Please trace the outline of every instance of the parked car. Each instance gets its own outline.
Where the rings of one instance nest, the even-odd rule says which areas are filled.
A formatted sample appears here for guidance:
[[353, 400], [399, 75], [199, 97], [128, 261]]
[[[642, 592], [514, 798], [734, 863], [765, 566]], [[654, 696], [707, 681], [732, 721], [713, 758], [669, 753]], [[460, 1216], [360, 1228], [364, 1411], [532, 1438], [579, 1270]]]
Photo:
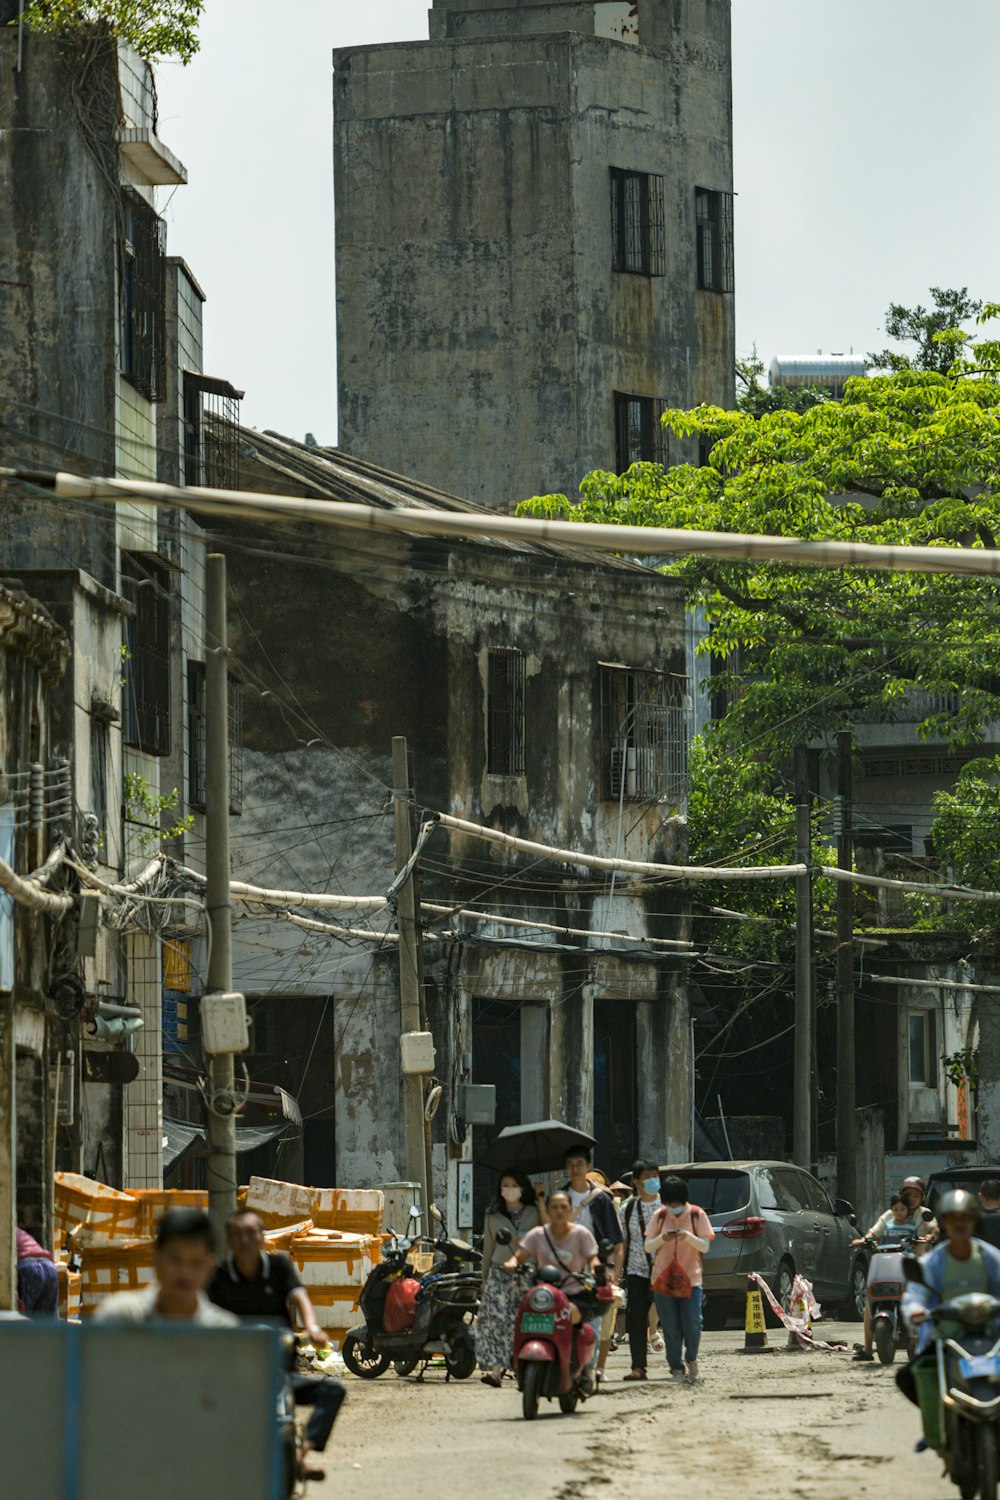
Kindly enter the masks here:
[[722, 1327], [730, 1316], [744, 1312], [748, 1272], [761, 1274], [784, 1307], [788, 1305], [793, 1279], [799, 1272], [812, 1284], [818, 1301], [827, 1312], [836, 1311], [854, 1321], [863, 1317], [866, 1293], [868, 1251], [850, 1245], [858, 1231], [853, 1207], [842, 1199], [834, 1203], [817, 1178], [795, 1165], [774, 1161], [727, 1161], [662, 1168], [686, 1179], [691, 1199], [708, 1214], [716, 1235], [704, 1260], [705, 1322], [708, 1327]]
[[977, 1195], [983, 1182], [990, 1179], [1000, 1179], [1000, 1167], [988, 1165], [976, 1165], [965, 1167], [949, 1167], [933, 1173], [927, 1180], [927, 1190], [925, 1201], [931, 1212], [935, 1212], [936, 1203], [948, 1192], [957, 1189], [963, 1189]]

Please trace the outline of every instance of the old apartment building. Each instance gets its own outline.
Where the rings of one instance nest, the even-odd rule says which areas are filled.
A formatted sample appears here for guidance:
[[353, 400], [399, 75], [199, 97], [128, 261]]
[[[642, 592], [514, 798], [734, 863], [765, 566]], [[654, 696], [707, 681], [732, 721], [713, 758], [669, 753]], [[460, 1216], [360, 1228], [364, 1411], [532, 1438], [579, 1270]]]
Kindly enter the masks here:
[[501, 509], [539, 492], [576, 494], [581, 476], [594, 469], [621, 471], [637, 459], [668, 461], [671, 456], [657, 418], [664, 407], [734, 401], [734, 280], [730, 0], [547, 0], [433, 0], [429, 40], [335, 51], [334, 111], [339, 442], [343, 449], [451, 493]]

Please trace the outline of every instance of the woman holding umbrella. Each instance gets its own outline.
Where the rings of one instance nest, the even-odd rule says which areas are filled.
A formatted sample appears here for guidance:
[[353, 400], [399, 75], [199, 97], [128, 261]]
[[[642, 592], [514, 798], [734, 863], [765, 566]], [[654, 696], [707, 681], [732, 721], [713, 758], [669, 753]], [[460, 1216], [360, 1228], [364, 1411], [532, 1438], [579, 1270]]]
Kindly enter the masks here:
[[[504, 1266], [513, 1249], [517, 1249], [524, 1234], [542, 1222], [533, 1187], [525, 1174], [512, 1168], [501, 1173], [498, 1194], [487, 1210], [484, 1223], [482, 1268], [483, 1288], [476, 1324], [476, 1347], [483, 1383], [497, 1387], [501, 1386], [504, 1371], [512, 1366], [514, 1326], [524, 1287], [522, 1273]], [[504, 1244], [497, 1241], [497, 1231], [507, 1230]]]

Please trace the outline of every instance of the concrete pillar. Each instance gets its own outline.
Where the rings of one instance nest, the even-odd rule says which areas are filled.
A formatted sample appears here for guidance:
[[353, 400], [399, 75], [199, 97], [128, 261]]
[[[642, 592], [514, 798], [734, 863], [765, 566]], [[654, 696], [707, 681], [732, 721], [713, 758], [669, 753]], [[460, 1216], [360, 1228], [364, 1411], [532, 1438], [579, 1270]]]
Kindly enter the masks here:
[[581, 985], [579, 966], [564, 972], [562, 993], [553, 999], [550, 1010], [549, 1101], [552, 1116], [586, 1133], [593, 1133], [593, 1078], [594, 1060], [592, 988], [589, 983]]
[[544, 1005], [526, 1004], [521, 1009], [521, 1115], [524, 1122], [549, 1118], [549, 1076], [547, 1064], [549, 1053], [549, 1011]]
[[663, 1164], [680, 1163], [689, 1159], [693, 1081], [688, 997], [686, 989], [673, 971], [665, 970], [660, 973], [659, 993], [655, 1001], [637, 1001], [637, 1074], [639, 1155], [648, 1155]]
[[15, 1043], [13, 1017], [9, 1012], [0, 1016], [0, 1310], [16, 1310], [16, 1132]]

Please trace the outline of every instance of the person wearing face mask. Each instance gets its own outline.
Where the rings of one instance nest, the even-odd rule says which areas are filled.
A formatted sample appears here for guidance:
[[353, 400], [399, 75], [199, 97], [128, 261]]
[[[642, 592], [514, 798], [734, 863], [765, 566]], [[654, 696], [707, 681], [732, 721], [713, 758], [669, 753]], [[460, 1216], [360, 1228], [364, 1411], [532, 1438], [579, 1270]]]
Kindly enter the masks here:
[[632, 1177], [635, 1193], [625, 1204], [621, 1215], [625, 1236], [626, 1329], [631, 1354], [632, 1368], [622, 1379], [629, 1381], [638, 1381], [647, 1379], [648, 1321], [652, 1302], [651, 1281], [651, 1258], [645, 1247], [645, 1239], [655, 1215], [661, 1206], [659, 1169], [654, 1162], [639, 1160], [633, 1166]]
[[[512, 1367], [514, 1325], [526, 1282], [523, 1271], [506, 1269], [505, 1263], [526, 1232], [542, 1223], [534, 1189], [529, 1180], [520, 1171], [510, 1170], [501, 1175], [497, 1196], [487, 1210], [484, 1223], [482, 1268], [483, 1288], [476, 1324], [476, 1347], [483, 1383], [497, 1387], [501, 1385], [504, 1372]], [[503, 1228], [514, 1237], [509, 1243], [498, 1243], [496, 1235]]]
[[[702, 1322], [702, 1259], [715, 1235], [707, 1215], [701, 1208], [689, 1203], [688, 1184], [681, 1178], [670, 1174], [663, 1183], [664, 1206], [652, 1219], [645, 1242], [646, 1251], [656, 1256], [653, 1266], [653, 1284], [677, 1259], [689, 1282], [686, 1295], [654, 1294], [666, 1348], [666, 1357], [673, 1382], [694, 1384], [700, 1382], [698, 1359]], [[687, 1368], [686, 1372], [682, 1354], [686, 1354]]]

